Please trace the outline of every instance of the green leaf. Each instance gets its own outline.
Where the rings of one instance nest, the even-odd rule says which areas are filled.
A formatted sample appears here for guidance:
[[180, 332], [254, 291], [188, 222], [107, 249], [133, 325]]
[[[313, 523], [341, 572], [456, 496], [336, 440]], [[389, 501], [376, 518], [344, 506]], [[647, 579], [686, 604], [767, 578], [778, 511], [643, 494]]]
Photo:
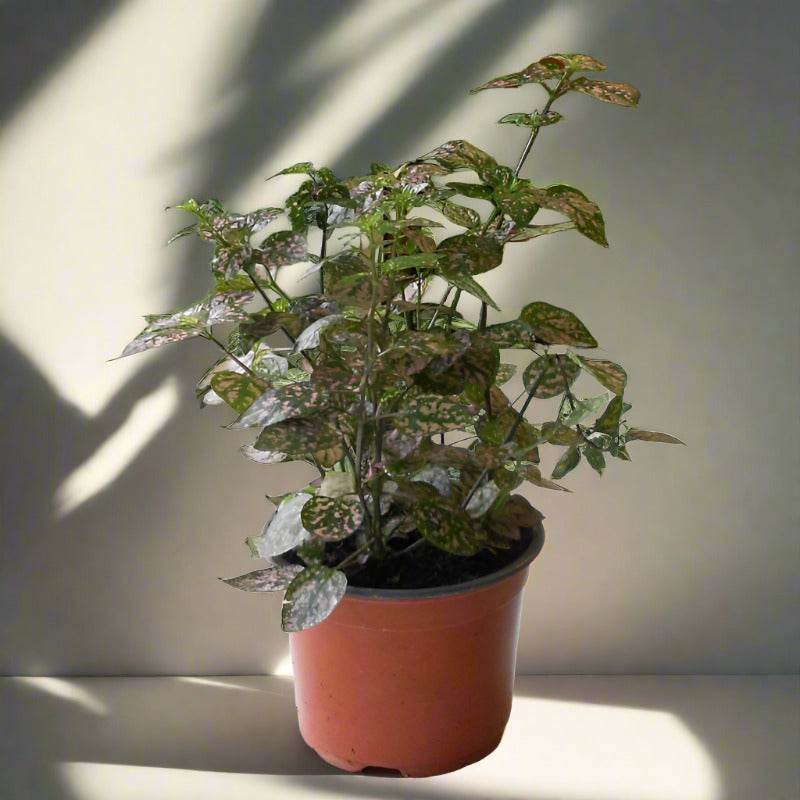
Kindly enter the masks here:
[[644, 441], [677, 444], [685, 444], [682, 440], [669, 434], [653, 431], [636, 429], [632, 428], [625, 433], [625, 441], [639, 440]]
[[576, 357], [583, 369], [591, 375], [602, 385], [616, 395], [622, 395], [624, 391], [627, 381], [627, 375], [624, 369], [620, 365], [608, 360], [589, 359], [581, 357]]
[[606, 463], [604, 455], [601, 450], [591, 446], [587, 446], [584, 451], [584, 455], [587, 461], [590, 465], [598, 474], [602, 476]]
[[393, 426], [401, 435], [414, 434], [421, 434], [425, 435], [461, 429], [472, 423], [473, 416], [467, 407], [454, 400], [434, 394], [423, 394], [406, 401], [404, 405], [392, 419]]
[[330, 399], [315, 381], [305, 381], [300, 383], [290, 384], [276, 388], [262, 394], [229, 426], [229, 430], [238, 430], [251, 427], [266, 427], [290, 418], [313, 416], [330, 405]]
[[622, 415], [631, 408], [631, 404], [625, 403], [621, 395], [617, 395], [611, 400], [600, 418], [595, 423], [593, 427], [596, 431], [609, 434], [613, 437], [617, 436]]
[[546, 422], [541, 427], [541, 440], [553, 444], [558, 445], [573, 446], [579, 444], [582, 440], [580, 434], [576, 431], [562, 423], [558, 422]]
[[301, 511], [303, 507], [311, 498], [310, 494], [301, 493], [285, 499], [278, 507], [272, 518], [268, 521], [259, 535], [254, 537], [248, 537], [246, 541], [254, 557], [269, 558], [283, 554], [309, 537], [311, 533], [302, 526]]
[[386, 261], [381, 265], [383, 272], [389, 274], [394, 273], [404, 270], [414, 270], [433, 266], [441, 257], [439, 253], [416, 253], [414, 254], [399, 256]]
[[457, 193], [470, 198], [486, 200], [491, 200], [494, 191], [492, 187], [487, 185], [470, 183], [458, 182], [451, 181], [446, 185]]
[[566, 230], [571, 230], [577, 228], [573, 221], [544, 225], [530, 226], [512, 230], [506, 241], [515, 242], [524, 242], [540, 236], [555, 233]]
[[623, 83], [615, 83], [593, 80], [581, 77], [569, 82], [569, 89], [578, 91], [600, 100], [629, 107], [636, 107], [640, 98], [640, 93], [633, 86]]
[[508, 114], [501, 118], [498, 122], [501, 124], [513, 124], [518, 126], [536, 129], [545, 126], [557, 123], [563, 118], [560, 113], [553, 111], [549, 111], [546, 116], [542, 116], [539, 112], [527, 113], [519, 112]]
[[364, 511], [359, 498], [353, 495], [347, 495], [335, 498], [317, 494], [303, 506], [301, 517], [303, 526], [310, 531], [313, 537], [325, 541], [339, 541], [348, 537], [360, 527], [364, 518]]
[[542, 207], [564, 214], [574, 222], [577, 230], [588, 238], [604, 247], [608, 247], [602, 213], [597, 205], [586, 197], [580, 190], [567, 185], [557, 184], [547, 188], [540, 199]]
[[573, 408], [561, 422], [566, 426], [578, 425], [591, 416], [593, 416], [605, 406], [608, 400], [608, 395], [604, 395], [582, 399], [576, 402]]
[[211, 378], [211, 386], [216, 394], [220, 397], [234, 410], [241, 415], [261, 396], [270, 388], [264, 381], [246, 374], [229, 371], [222, 371], [214, 374]]
[[455, 287], [463, 290], [477, 298], [488, 306], [500, 312], [499, 307], [484, 288], [473, 278], [467, 275], [449, 275], [446, 280]]
[[253, 592], [260, 592], [281, 591], [286, 589], [292, 581], [303, 569], [302, 565], [289, 564], [279, 567], [275, 566], [257, 570], [232, 578], [219, 578], [226, 584], [242, 591]]
[[314, 166], [312, 162], [299, 162], [285, 168], [270, 176], [267, 180], [269, 180], [279, 175], [300, 174], [305, 174], [310, 175], [314, 170]]
[[556, 464], [552, 472], [551, 477], [555, 480], [562, 478], [576, 467], [578, 466], [581, 458], [581, 451], [576, 447], [570, 447], [561, 457]]
[[576, 378], [580, 370], [575, 364], [564, 357], [554, 354], [547, 354], [536, 359], [528, 365], [523, 374], [523, 382], [526, 390], [536, 398], [542, 399], [554, 397], [565, 392]]
[[347, 587], [346, 576], [341, 571], [317, 565], [305, 568], [292, 582], [287, 589], [282, 610], [282, 629], [286, 632], [298, 632], [315, 626], [328, 617], [343, 598]]
[[597, 347], [597, 342], [582, 322], [571, 311], [540, 301], [527, 304], [520, 313], [520, 319], [530, 327], [535, 337], [541, 342], [552, 345], [557, 344], [571, 345], [577, 347]]

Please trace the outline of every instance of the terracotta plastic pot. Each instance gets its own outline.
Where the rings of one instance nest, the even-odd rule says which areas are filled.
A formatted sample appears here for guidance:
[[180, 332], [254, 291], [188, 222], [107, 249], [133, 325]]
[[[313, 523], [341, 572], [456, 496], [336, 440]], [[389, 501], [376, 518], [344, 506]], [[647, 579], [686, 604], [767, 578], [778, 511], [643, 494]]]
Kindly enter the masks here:
[[540, 525], [531, 531], [529, 547], [511, 564], [490, 576], [457, 585], [421, 590], [379, 590], [351, 588], [330, 617], [313, 628], [290, 635], [300, 735], [325, 761], [349, 771], [377, 768], [392, 770], [413, 778], [449, 772], [486, 757], [500, 743], [511, 709], [522, 592], [530, 564], [543, 547], [544, 531]]

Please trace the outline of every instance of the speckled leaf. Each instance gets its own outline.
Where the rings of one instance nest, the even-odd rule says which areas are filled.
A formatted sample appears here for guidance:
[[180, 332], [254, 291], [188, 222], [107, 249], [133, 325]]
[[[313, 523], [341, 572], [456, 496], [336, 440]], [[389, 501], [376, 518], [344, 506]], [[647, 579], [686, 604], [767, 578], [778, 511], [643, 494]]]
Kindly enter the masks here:
[[290, 564], [278, 567], [270, 567], [253, 571], [233, 578], [219, 578], [226, 584], [240, 590], [250, 592], [268, 592], [285, 590], [296, 576], [305, 568], [301, 565]]
[[603, 217], [599, 207], [579, 190], [568, 185], [558, 184], [547, 188], [541, 199], [541, 206], [560, 213], [570, 218], [575, 224], [576, 229], [583, 235], [604, 247], [609, 247], [606, 238]]
[[291, 231], [279, 231], [270, 235], [263, 244], [262, 249], [253, 251], [253, 255], [257, 260], [254, 266], [256, 276], [265, 280], [269, 271], [279, 267], [304, 261], [308, 257], [307, 241], [305, 235]]
[[312, 456], [324, 467], [332, 468], [346, 453], [341, 431], [337, 428], [336, 420], [328, 420], [323, 418], [309, 419], [299, 419], [287, 419], [264, 428], [259, 435], [254, 445], [255, 449], [279, 453], [285, 453], [290, 457], [296, 459]]
[[541, 488], [545, 488], [551, 490], [568, 492], [568, 489], [550, 480], [543, 477], [540, 470], [537, 466], [531, 464], [524, 467], [523, 474], [526, 480]]
[[518, 112], [507, 114], [498, 121], [501, 124], [512, 124], [523, 127], [536, 128], [554, 124], [563, 118], [561, 114], [554, 111], [549, 111], [546, 116], [542, 116], [539, 112], [528, 113]]
[[416, 484], [415, 489], [417, 495], [410, 504], [410, 514], [420, 533], [427, 541], [440, 549], [453, 554], [468, 556], [478, 552], [486, 545], [486, 536], [479, 524], [472, 520], [470, 516], [454, 502], [443, 497], [432, 487]]
[[124, 357], [175, 342], [200, 335], [204, 329], [203, 324], [185, 321], [173, 326], [166, 325], [166, 317], [175, 315], [164, 315], [165, 319], [150, 318], [154, 320], [139, 335], [126, 346], [121, 354], [120, 358]]
[[524, 70], [496, 77], [471, 90], [472, 94], [488, 89], [499, 88], [517, 88], [528, 83], [540, 83], [559, 76], [563, 72], [564, 64], [555, 62], [552, 56], [547, 59], [542, 59], [529, 65]]
[[401, 435], [414, 434], [422, 434], [426, 435], [460, 429], [472, 423], [473, 417], [468, 408], [456, 401], [434, 394], [418, 395], [405, 404], [392, 419], [393, 426]]
[[447, 278], [451, 276], [472, 275], [480, 274], [495, 268], [501, 264], [503, 259], [503, 247], [494, 236], [484, 236], [474, 231], [468, 231], [441, 241], [436, 252], [441, 255], [440, 266], [441, 271]]
[[500, 363], [498, 367], [497, 374], [495, 378], [495, 383], [498, 385], [502, 385], [514, 377], [518, 369], [516, 365], [508, 363]]
[[510, 217], [519, 228], [524, 228], [530, 221], [539, 208], [542, 195], [542, 190], [525, 187], [513, 191], [503, 187], [498, 187], [494, 193], [494, 199], [498, 206], [506, 215]]
[[468, 169], [474, 171], [485, 183], [494, 184], [496, 180], [498, 164], [494, 158], [476, 146], [465, 140], [453, 140], [445, 143], [429, 153], [424, 157], [436, 161], [449, 170], [457, 170]]
[[253, 445], [245, 445], [240, 448], [241, 453], [250, 460], [262, 464], [269, 464], [280, 463], [287, 460], [290, 457], [285, 453], [256, 449]]
[[[535, 427], [525, 419], [519, 419], [519, 412], [510, 407], [495, 413], [484, 423], [479, 426], [477, 431], [481, 441], [490, 445], [499, 446], [507, 441], [509, 433], [514, 430], [512, 441], [517, 447], [524, 448], [533, 447], [539, 438]], [[535, 461], [537, 457], [535, 453], [530, 456], [530, 460]]]
[[584, 77], [580, 77], [570, 82], [569, 88], [583, 93], [603, 101], [630, 107], [636, 107], [640, 98], [640, 93], [633, 86], [623, 83], [615, 83], [593, 80]]
[[473, 228], [480, 224], [481, 220], [480, 215], [473, 209], [449, 201], [445, 201], [442, 205], [441, 209], [444, 216], [451, 222], [457, 225], [467, 228]]
[[229, 371], [222, 371], [213, 375], [211, 379], [211, 386], [216, 394], [240, 415], [245, 411], [261, 396], [270, 388], [264, 381], [246, 374]]
[[282, 630], [290, 633], [305, 630], [318, 624], [328, 617], [340, 602], [346, 592], [347, 584], [346, 576], [340, 571], [322, 566], [311, 566], [303, 570], [292, 582], [287, 590], [282, 610]]
[[447, 359], [451, 362], [468, 348], [470, 342], [467, 332], [457, 332], [449, 334], [436, 330], [428, 331], [402, 331], [395, 337], [391, 347], [378, 358], [383, 369], [404, 376], [417, 374], [426, 368], [434, 358]]
[[571, 312], [567, 310], [542, 301], [536, 301], [525, 306], [520, 313], [520, 317], [531, 329], [536, 338], [541, 342], [548, 344], [558, 344], [571, 345], [577, 347], [597, 347], [597, 342], [582, 322]]
[[627, 375], [625, 371], [619, 364], [606, 360], [590, 359], [578, 357], [579, 361], [583, 368], [590, 374], [602, 385], [616, 395], [623, 394], [627, 381]]
[[254, 339], [260, 339], [282, 329], [282, 328], [295, 337], [303, 330], [304, 320], [301, 315], [287, 312], [278, 312], [266, 311], [252, 317], [251, 321], [242, 323], [239, 328], [243, 334]]
[[529, 349], [537, 342], [529, 325], [520, 319], [515, 319], [488, 326], [482, 333], [485, 338], [499, 348], [504, 349], [522, 348]]
[[523, 374], [523, 383], [528, 392], [533, 391], [535, 398], [543, 399], [557, 396], [565, 392], [580, 372], [579, 368], [572, 362], [563, 357], [553, 354], [549, 354], [536, 359], [528, 365]]
[[303, 507], [301, 516], [304, 527], [311, 532], [313, 537], [325, 541], [338, 541], [346, 538], [357, 530], [363, 522], [364, 512], [359, 498], [353, 495], [346, 495], [334, 498], [317, 494]]
[[262, 394], [229, 426], [230, 431], [253, 427], [266, 427], [287, 419], [313, 415], [329, 404], [329, 400], [315, 381], [305, 381], [278, 387]]
[[556, 464], [552, 472], [551, 477], [555, 480], [562, 478], [576, 467], [577, 467], [581, 459], [581, 451], [576, 447], [570, 447], [561, 457]]
[[239, 291], [237, 292], [213, 293], [203, 301], [178, 311], [157, 315], [149, 315], [145, 317], [148, 325], [136, 338], [125, 347], [120, 358], [166, 344], [201, 335], [208, 325], [246, 320], [248, 315], [240, 309], [240, 305], [249, 301], [253, 296], [253, 292]]
[[318, 346], [321, 332], [327, 326], [342, 319], [342, 315], [338, 314], [331, 314], [317, 320], [303, 330], [301, 334], [297, 337], [293, 351], [295, 353]]
[[500, 494], [500, 490], [496, 483], [489, 481], [478, 488], [472, 495], [465, 508], [468, 515], [473, 519], [479, 518], [486, 514]]
[[270, 558], [284, 553], [309, 537], [311, 533], [303, 527], [301, 519], [301, 511], [303, 507], [311, 498], [310, 494], [301, 493], [285, 499], [278, 507], [272, 518], [268, 521], [259, 535], [254, 537], [248, 537], [246, 541], [253, 556], [263, 558]]
[[644, 441], [677, 444], [685, 444], [682, 440], [669, 434], [653, 431], [634, 429], [629, 429], [625, 435], [626, 441], [639, 440]]

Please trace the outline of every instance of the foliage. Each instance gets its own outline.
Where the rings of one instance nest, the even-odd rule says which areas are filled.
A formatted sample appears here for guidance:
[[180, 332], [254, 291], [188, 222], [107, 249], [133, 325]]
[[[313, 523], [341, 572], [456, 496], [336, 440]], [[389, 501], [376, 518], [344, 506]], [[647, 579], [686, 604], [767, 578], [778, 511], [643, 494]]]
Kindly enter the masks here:
[[[300, 630], [322, 621], [343, 596], [348, 578], [369, 559], [390, 559], [423, 545], [461, 556], [507, 548], [542, 517], [515, 490], [525, 482], [550, 490], [583, 460], [601, 475], [609, 458], [629, 460], [627, 445], [632, 440], [678, 442], [672, 436], [633, 428], [626, 422], [625, 369], [612, 361], [582, 355], [598, 345], [586, 326], [570, 311], [538, 300], [525, 305], [516, 317], [488, 325], [487, 308], [499, 309], [477, 278], [502, 265], [506, 247], [571, 229], [606, 248], [602, 211], [582, 191], [568, 185], [537, 186], [519, 174], [539, 131], [563, 120], [550, 106], [571, 90], [622, 106], [636, 107], [639, 93], [631, 86], [576, 77], [576, 73], [606, 69], [591, 56], [549, 55], [519, 72], [493, 79], [474, 91], [537, 84], [547, 95], [543, 109], [505, 115], [499, 122], [527, 128], [529, 138], [516, 168], [507, 167], [468, 141], [453, 140], [395, 168], [373, 163], [368, 174], [341, 179], [328, 169], [301, 162], [278, 172], [303, 178], [282, 206], [235, 214], [216, 200], [178, 205], [195, 218], [173, 238], [195, 235], [213, 245], [211, 292], [187, 308], [147, 318], [147, 327], [124, 349], [123, 356], [196, 336], [213, 342], [223, 352], [196, 387], [202, 404], [225, 402], [238, 415], [229, 428], [253, 430], [254, 442], [242, 451], [259, 464], [301, 459], [316, 467], [320, 477], [306, 488], [281, 499], [261, 534], [247, 540], [253, 556], [269, 560], [268, 566], [225, 582], [247, 591], [286, 590], [283, 629]], [[509, 348], [527, 351], [531, 359], [521, 374], [525, 399], [520, 408], [501, 388], [515, 370], [500, 359]], [[280, 279], [283, 267], [301, 263], [310, 265], [303, 279], [314, 284], [307, 294], [287, 291]], [[540, 450], [548, 445], [563, 449], [549, 478], [540, 473]], [[532, 422], [527, 415], [533, 399], [551, 400], [552, 419]], [[573, 388], [581, 373], [593, 379], [605, 393], [581, 398]], [[558, 212], [564, 221], [535, 224], [540, 211]], [[463, 309], [466, 294], [480, 310], [471, 320]], [[322, 242], [317, 253], [310, 250], [311, 237]], [[272, 560], [291, 552], [291, 562]]]

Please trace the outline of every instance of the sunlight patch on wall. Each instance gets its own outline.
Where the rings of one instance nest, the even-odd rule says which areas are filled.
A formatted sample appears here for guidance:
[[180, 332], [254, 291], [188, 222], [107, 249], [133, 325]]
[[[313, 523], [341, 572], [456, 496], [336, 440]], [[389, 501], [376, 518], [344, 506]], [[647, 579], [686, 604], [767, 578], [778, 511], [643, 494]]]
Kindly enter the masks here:
[[10, 679], [16, 682], [48, 695], [73, 703], [93, 714], [100, 716], [108, 714], [108, 708], [100, 699], [83, 687], [64, 679], [52, 677], [17, 676]]
[[[459, 39], [476, 19], [498, 4], [499, 0], [441, 0], [435, 4], [414, 2], [419, 13], [408, 14], [405, 4], [381, 5], [382, 14], [376, 14], [375, 3], [365, 2], [362, 6], [372, 6], [370, 13], [360, 16], [358, 8], [346, 18], [310, 52], [304, 53], [298, 67], [301, 75], [312, 75], [325, 70], [339, 60], [350, 66], [328, 88], [325, 99], [316, 105], [314, 113], [287, 137], [285, 146], [270, 155], [266, 174], [296, 162], [310, 160], [319, 165], [332, 163], [386, 111], [394, 105], [409, 85], [427, 70], [438, 51]], [[354, 47], [364, 51], [362, 57], [353, 60], [351, 51], [341, 51], [345, 41], [355, 42]], [[259, 172], [258, 182], [245, 191], [263, 193], [263, 178]], [[381, 35], [387, 21], [397, 23], [390, 36]], [[407, 58], [410, 52], [414, 53], [414, 59]]]
[[163, 164], [166, 147], [192, 140], [216, 112], [205, 95], [206, 88], [226, 66], [231, 52], [270, 3], [261, 0], [239, 0], [236, 4], [204, 3], [201, 11], [193, 0], [129, 0], [88, 38], [0, 130], [0, 202], [6, 222], [3, 233], [4, 284], [0, 299], [0, 334], [9, 338], [48, 380], [58, 395], [93, 417], [144, 363], [133, 360], [107, 364], [140, 329], [140, 316], [172, 307], [178, 271], [169, 268], [175, 256], [163, 247], [173, 222], [158, 210], [182, 197], [192, 166], [173, 158]]
[[292, 655], [288, 654], [280, 660], [273, 668], [269, 670], [269, 674], [276, 676], [289, 677], [293, 677], [293, 666], [291, 656]]
[[179, 406], [180, 390], [176, 377], [170, 376], [155, 390], [137, 402], [124, 422], [89, 458], [68, 476], [56, 491], [54, 499], [56, 518], [63, 518], [113, 482], [157, 434]]

